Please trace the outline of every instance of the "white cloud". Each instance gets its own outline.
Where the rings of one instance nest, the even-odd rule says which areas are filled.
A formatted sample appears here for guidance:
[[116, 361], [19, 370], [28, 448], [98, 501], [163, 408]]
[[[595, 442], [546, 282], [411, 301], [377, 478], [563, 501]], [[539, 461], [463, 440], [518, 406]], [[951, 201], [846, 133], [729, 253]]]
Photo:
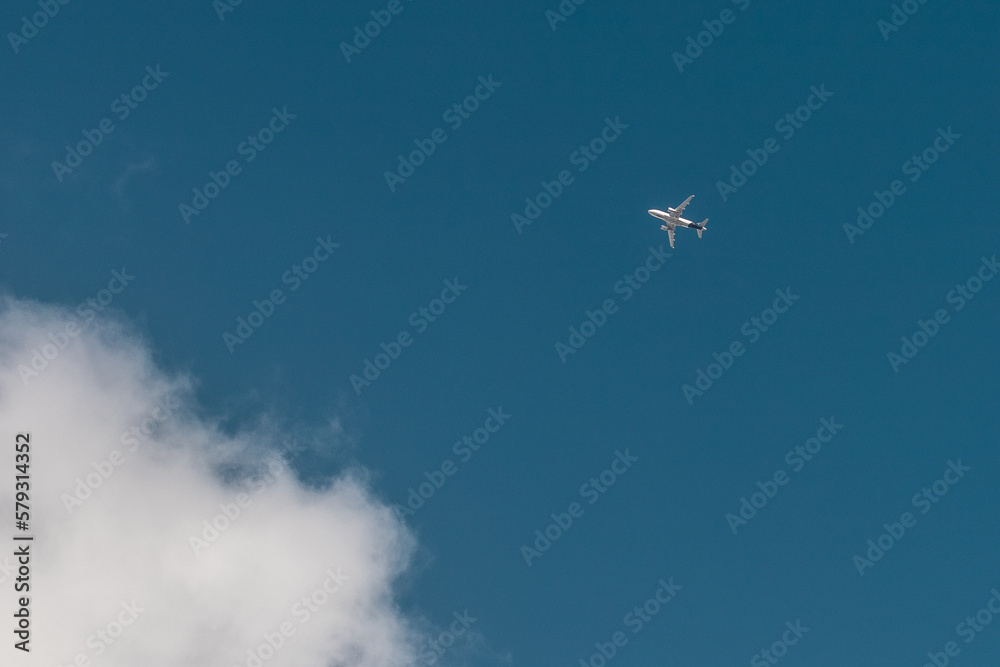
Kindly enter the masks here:
[[[16, 651], [8, 629], [0, 653], [3, 665], [70, 665], [82, 654], [89, 663], [109, 667], [144, 665], [195, 667], [249, 665], [296, 667], [408, 665], [414, 661], [420, 639], [393, 601], [393, 584], [408, 566], [415, 542], [388, 507], [371, 498], [360, 475], [345, 473], [321, 489], [303, 487], [286, 468], [274, 477], [260, 477], [248, 488], [238, 482], [261, 469], [265, 452], [273, 446], [273, 429], [265, 426], [235, 436], [227, 435], [195, 408], [190, 378], [169, 375], [156, 367], [145, 343], [123, 323], [105, 320], [71, 340], [27, 385], [16, 370], [72, 318], [71, 311], [3, 298], [0, 313], [0, 553], [11, 554], [15, 434], [31, 433], [31, 636], [31, 655]], [[0, 570], [0, 611], [9, 625], [14, 609], [12, 576]], [[281, 648], [259, 663], [247, 652], [266, 644], [266, 634]], [[203, 521], [227, 527], [213, 540]], [[194, 535], [206, 540], [195, 555], [190, 536]], [[277, 637], [283, 623], [295, 632], [286, 638]], [[80, 504], [66, 499], [85, 496]]]

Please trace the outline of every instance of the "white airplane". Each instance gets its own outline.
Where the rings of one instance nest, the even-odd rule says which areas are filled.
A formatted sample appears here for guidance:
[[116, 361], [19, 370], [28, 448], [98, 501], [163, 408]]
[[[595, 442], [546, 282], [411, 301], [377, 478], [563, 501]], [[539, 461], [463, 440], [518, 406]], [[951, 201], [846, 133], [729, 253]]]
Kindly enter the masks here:
[[661, 230], [667, 231], [671, 248], [674, 248], [675, 227], [679, 225], [683, 227], [692, 228], [696, 230], [699, 238], [701, 238], [703, 232], [706, 228], [707, 218], [700, 223], [696, 223], [681, 217], [682, 212], [695, 195], [691, 195], [682, 203], [676, 208], [668, 208], [667, 212], [654, 209], [647, 210], [649, 214], [664, 221]]

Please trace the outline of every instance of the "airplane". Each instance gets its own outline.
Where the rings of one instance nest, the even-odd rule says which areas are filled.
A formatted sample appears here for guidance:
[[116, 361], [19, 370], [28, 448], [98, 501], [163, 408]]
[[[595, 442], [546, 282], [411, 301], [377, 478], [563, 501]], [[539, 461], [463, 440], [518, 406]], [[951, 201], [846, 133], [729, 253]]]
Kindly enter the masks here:
[[699, 223], [688, 220], [681, 217], [682, 212], [689, 203], [695, 196], [691, 195], [685, 201], [675, 208], [668, 207], [667, 213], [656, 209], [647, 210], [649, 214], [665, 222], [661, 227], [661, 230], [667, 231], [671, 248], [674, 247], [675, 226], [680, 226], [695, 229], [700, 239], [703, 232], [706, 228], [708, 218]]

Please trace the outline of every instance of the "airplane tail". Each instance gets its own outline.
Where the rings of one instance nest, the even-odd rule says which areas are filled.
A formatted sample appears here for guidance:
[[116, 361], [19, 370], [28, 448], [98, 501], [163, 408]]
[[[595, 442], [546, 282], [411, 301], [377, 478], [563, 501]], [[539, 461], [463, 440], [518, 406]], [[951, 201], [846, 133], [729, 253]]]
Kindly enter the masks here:
[[707, 226], [708, 218], [707, 218], [701, 222], [699, 228], [697, 228], [697, 233], [699, 238], [702, 238], [702, 234], [706, 227]]

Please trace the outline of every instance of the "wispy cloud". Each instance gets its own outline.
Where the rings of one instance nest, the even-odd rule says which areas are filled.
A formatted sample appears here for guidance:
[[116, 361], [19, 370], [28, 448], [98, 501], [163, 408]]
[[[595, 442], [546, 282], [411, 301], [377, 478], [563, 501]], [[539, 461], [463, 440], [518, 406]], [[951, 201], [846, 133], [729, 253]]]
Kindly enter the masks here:
[[126, 190], [133, 177], [137, 174], [152, 171], [156, 168], [156, 160], [151, 156], [143, 160], [129, 163], [125, 167], [117, 177], [112, 186], [112, 191], [119, 199], [123, 204], [126, 209], [131, 209], [130, 202], [126, 197]]
[[[415, 542], [389, 508], [371, 497], [360, 474], [345, 473], [318, 487], [305, 487], [287, 467], [295, 452], [286, 450], [283, 461], [273, 454], [278, 434], [267, 425], [229, 436], [196, 408], [190, 378], [164, 372], [153, 363], [147, 344], [124, 323], [105, 319], [94, 331], [73, 339], [38, 379], [25, 387], [15, 368], [71, 315], [67, 310], [6, 298], [0, 304], [0, 419], [4, 452], [12, 453], [16, 433], [30, 432], [31, 582], [31, 654], [3, 647], [3, 664], [71, 664], [80, 657], [104, 666], [335, 665], [369, 666], [408, 665], [415, 661], [420, 640], [394, 602], [393, 584], [407, 568]], [[13, 508], [13, 455], [6, 455], [7, 468], [0, 470], [0, 507]], [[10, 620], [15, 601], [4, 594], [1, 613]]]

